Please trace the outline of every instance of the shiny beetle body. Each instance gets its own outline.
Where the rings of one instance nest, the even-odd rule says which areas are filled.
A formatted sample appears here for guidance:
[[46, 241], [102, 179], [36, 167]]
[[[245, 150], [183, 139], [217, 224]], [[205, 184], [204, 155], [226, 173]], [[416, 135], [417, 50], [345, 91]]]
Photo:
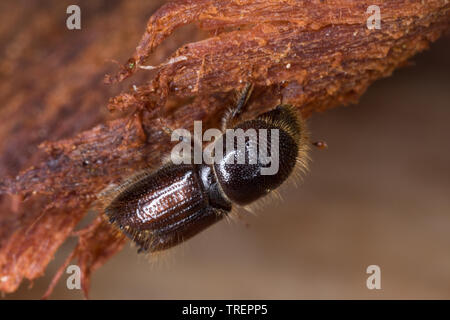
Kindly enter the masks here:
[[[174, 246], [197, 234], [230, 213], [234, 204], [245, 206], [263, 197], [286, 181], [297, 166], [304, 170], [306, 163], [308, 144], [304, 124], [295, 108], [287, 105], [281, 105], [259, 116], [255, 119], [236, 123], [232, 128], [252, 129], [279, 129], [279, 171], [273, 175], [261, 175], [262, 163], [251, 164], [225, 163], [225, 158], [236, 157], [236, 151], [225, 150], [222, 161], [210, 165], [204, 164], [175, 164], [170, 161], [154, 172], [145, 171], [131, 178], [116, 189], [115, 194], [104, 210], [107, 219], [138, 245], [141, 251], [152, 252], [164, 250]], [[225, 138], [227, 134], [224, 130], [221, 139]], [[233, 112], [232, 118], [236, 116], [237, 112]], [[249, 152], [246, 144], [245, 153]], [[245, 102], [248, 98], [240, 101]]]
[[213, 186], [217, 184], [209, 166], [184, 164], [178, 165], [168, 163], [158, 170], [150, 173], [144, 173], [118, 195], [105, 210], [110, 222], [115, 224], [130, 238], [138, 244], [143, 251], [159, 251], [172, 247], [196, 234], [221, 219], [231, 210], [231, 206]]

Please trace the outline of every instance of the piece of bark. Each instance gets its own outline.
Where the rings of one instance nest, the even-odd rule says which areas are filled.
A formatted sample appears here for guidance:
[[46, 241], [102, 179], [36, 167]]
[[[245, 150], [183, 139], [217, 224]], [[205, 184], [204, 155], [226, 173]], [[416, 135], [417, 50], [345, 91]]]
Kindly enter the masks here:
[[[29, 98], [27, 104], [35, 104], [40, 94], [72, 89], [66, 96], [46, 100], [41, 105], [45, 116], [39, 120], [50, 128], [43, 139], [30, 139], [23, 130], [14, 131], [13, 123], [0, 133], [17, 144], [23, 139], [31, 144], [43, 141], [39, 155], [30, 160], [16, 152], [11, 153], [20, 160], [18, 166], [4, 164], [0, 169], [3, 174], [13, 175], [20, 169], [25, 169], [16, 178], [4, 179], [0, 186], [0, 192], [19, 195], [2, 197], [0, 221], [0, 291], [13, 292], [24, 278], [33, 279], [40, 275], [57, 248], [72, 231], [88, 209], [98, 192], [113, 182], [117, 182], [138, 169], [157, 164], [170, 148], [169, 137], [162, 131], [158, 118], [164, 115], [169, 126], [191, 128], [194, 120], [203, 120], [204, 129], [218, 125], [225, 109], [233, 103], [233, 91], [249, 81], [257, 85], [246, 116], [250, 117], [273, 107], [279, 100], [296, 105], [304, 116], [335, 106], [356, 101], [373, 81], [389, 75], [416, 53], [422, 50], [450, 27], [450, 4], [446, 1], [272, 1], [252, 0], [230, 1], [178, 1], [165, 5], [150, 18], [146, 31], [134, 55], [116, 76], [106, 77], [108, 82], [119, 82], [132, 75], [151, 58], [150, 54], [177, 28], [193, 22], [212, 33], [206, 39], [184, 45], [169, 57], [153, 71], [143, 70], [136, 74], [139, 80], [150, 80], [110, 99], [110, 110], [133, 111], [138, 108], [140, 117], [130, 116], [108, 121], [94, 98], [89, 99], [100, 73], [112, 72], [103, 67], [98, 70], [80, 72], [81, 79], [75, 87], [70, 83], [58, 88], [57, 80], [47, 88], [36, 91], [37, 97]], [[77, 257], [83, 272], [83, 287], [87, 295], [90, 273], [122, 247], [124, 241], [98, 219], [80, 235], [79, 244], [70, 258]], [[117, 1], [114, 8], [104, 15], [104, 19], [123, 19], [120, 13], [141, 16], [138, 6]], [[367, 6], [380, 5], [382, 17], [380, 30], [367, 30]], [[26, 110], [24, 101], [10, 98], [8, 108], [1, 110], [3, 116]], [[103, 48], [97, 43], [85, 46], [86, 36], [80, 36], [80, 46], [88, 53], [85, 62]], [[123, 50], [124, 42], [133, 47], [114, 27], [109, 32], [116, 44], [113, 48]], [[55, 124], [65, 116], [48, 117], [60, 110], [72, 113], [58, 129]], [[66, 47], [55, 54], [56, 58], [68, 55], [71, 51]], [[1, 150], [14, 149], [14, 144], [6, 141]], [[72, 136], [70, 132], [76, 123], [80, 133]], [[83, 115], [92, 111], [95, 119], [86, 120]], [[35, 119], [17, 117], [32, 126]], [[78, 98], [66, 106], [60, 100]], [[23, 81], [17, 90], [25, 90], [27, 82]], [[14, 158], [7, 156], [3, 163], [12, 163]], [[61, 58], [56, 66], [68, 61]], [[74, 66], [83, 66], [83, 59]], [[89, 130], [94, 122], [101, 123]], [[100, 92], [105, 96], [108, 88]], [[28, 198], [22, 204], [21, 197]], [[43, 75], [36, 71], [36, 77]]]
[[[68, 0], [55, 2], [50, 0], [37, 2], [19, 1], [1, 3], [0, 46], [0, 95], [2, 102], [0, 110], [0, 184], [4, 184], [8, 177], [14, 177], [21, 170], [43, 163], [48, 175], [58, 179], [57, 171], [63, 166], [73, 166], [74, 171], [61, 174], [74, 175], [77, 166], [91, 170], [92, 164], [84, 158], [92, 156], [91, 152], [79, 155], [80, 162], [69, 164], [69, 157], [61, 157], [51, 152], [52, 148], [37, 148], [43, 141], [56, 141], [73, 136], [96, 125], [106, 122], [110, 117], [106, 107], [107, 98], [121, 91], [124, 86], [114, 88], [103, 85], [101, 81], [105, 73], [114, 71], [115, 65], [107, 61], [113, 58], [125, 57], [128, 51], [135, 46], [147, 18], [162, 2], [145, 3], [140, 1], [113, 1], [109, 0], [87, 1], [80, 4], [82, 9], [82, 31], [68, 31], [65, 25], [66, 9], [72, 2]], [[74, 188], [65, 189], [50, 179], [46, 182], [48, 187], [46, 192], [40, 192], [37, 187], [43, 184], [30, 178], [29, 191], [18, 195], [0, 195], [0, 290], [7, 292], [15, 291], [24, 279], [34, 279], [41, 276], [58, 248], [73, 231], [77, 223], [83, 218], [95, 196], [91, 188], [102, 189], [93, 183], [84, 191], [74, 193]], [[155, 60], [160, 59], [174, 50], [170, 45], [156, 53]], [[101, 159], [95, 163], [97, 174], [101, 174]], [[119, 19], [128, 28], [118, 28], [113, 31]], [[84, 251], [89, 254], [89, 247]]]
[[47, 291], [43, 297], [45, 299], [49, 297], [58, 281], [61, 276], [72, 259], [76, 258], [83, 276], [82, 287], [85, 297], [88, 298], [90, 283], [90, 276], [93, 272], [104, 264], [109, 258], [122, 249], [125, 243], [125, 236], [115, 229], [105, 220], [101, 217], [97, 217], [95, 221], [87, 227], [77, 233], [79, 239], [78, 244], [71, 254], [55, 275]]

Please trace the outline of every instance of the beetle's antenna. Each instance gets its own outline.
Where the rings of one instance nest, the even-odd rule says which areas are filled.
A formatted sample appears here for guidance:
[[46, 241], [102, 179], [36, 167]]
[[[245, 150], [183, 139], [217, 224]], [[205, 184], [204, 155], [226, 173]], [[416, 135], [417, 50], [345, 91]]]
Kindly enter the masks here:
[[253, 91], [254, 87], [255, 86], [251, 83], [247, 83], [238, 100], [236, 106], [233, 111], [231, 117], [234, 118], [239, 115], [242, 111], [243, 108], [247, 103]]
[[236, 119], [240, 114], [241, 113], [243, 108], [247, 103], [253, 91], [254, 85], [251, 83], [247, 83], [245, 87], [241, 93], [240, 92], [239, 98], [237, 102], [235, 107], [231, 109], [227, 112], [222, 120], [222, 131], [223, 131], [227, 128], [233, 124]]
[[282, 90], [282, 86], [284, 86], [280, 83], [278, 83], [278, 94], [279, 98], [278, 96], [280, 103], [278, 104], [283, 105], [284, 95], [283, 97]]

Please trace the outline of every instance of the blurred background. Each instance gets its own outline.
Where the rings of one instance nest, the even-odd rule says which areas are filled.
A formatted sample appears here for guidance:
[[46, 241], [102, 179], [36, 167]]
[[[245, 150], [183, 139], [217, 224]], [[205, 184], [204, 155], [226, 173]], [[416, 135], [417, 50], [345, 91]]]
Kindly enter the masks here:
[[[336, 108], [321, 114], [314, 114], [308, 121], [313, 140], [325, 140], [330, 147], [326, 150], [312, 150], [310, 170], [299, 188], [291, 188], [283, 193], [283, 201], [270, 203], [255, 216], [240, 210], [242, 219], [233, 223], [221, 222], [177, 248], [149, 259], [136, 253], [129, 245], [92, 276], [90, 298], [97, 299], [332, 299], [450, 298], [450, 60], [450, 43], [448, 35], [432, 45], [431, 49], [413, 58], [414, 65], [398, 70], [389, 78], [380, 80], [370, 87], [357, 105]], [[8, 97], [7, 92], [16, 86], [22, 99], [34, 97], [29, 103], [32, 111], [50, 100], [41, 94], [59, 85], [60, 95], [65, 86], [68, 91], [64, 97], [70, 98], [86, 89], [79, 68], [83, 66], [85, 72], [97, 72], [101, 75], [117, 67], [104, 62], [110, 57], [124, 62], [132, 52], [143, 31], [147, 19], [162, 1], [146, 4], [142, 1], [82, 1], [82, 31], [68, 31], [65, 27], [65, 7], [78, 2], [60, 1], [49, 9], [45, 2], [1, 1], [0, 14], [8, 20], [0, 26], [0, 42], [2, 53], [0, 96], [8, 98], [2, 108], [11, 108], [14, 103], [24, 103]], [[16, 293], [5, 295], [5, 299], [40, 298], [58, 268], [75, 244], [70, 239], [62, 247], [42, 278], [35, 281], [31, 289], [25, 282]], [[67, 137], [94, 125], [107, 114], [106, 105], [109, 97], [121, 91], [121, 87], [105, 87], [99, 78], [90, 87], [95, 89], [89, 102], [98, 104], [98, 114], [93, 114], [91, 121], [78, 128], [61, 126], [58, 137]], [[44, 69], [52, 71], [51, 54], [65, 48], [69, 53], [63, 62], [66, 69], [63, 79], [50, 76], [39, 85], [23, 75]], [[381, 290], [368, 290], [366, 269], [370, 264], [381, 267]], [[66, 289], [64, 274], [51, 299], [81, 299], [81, 291]], [[155, 61], [185, 42], [196, 40], [179, 33], [154, 56]], [[13, 162], [14, 157], [2, 148], [2, 175], [11, 174], [20, 167], [20, 161], [15, 165], [4, 165]], [[76, 111], [56, 98], [53, 103], [70, 117], [83, 110], [83, 105]], [[108, 30], [114, 26], [119, 18], [126, 25], [119, 35], [108, 36]], [[38, 142], [47, 139], [45, 133], [27, 141], [31, 154]], [[25, 31], [38, 27], [38, 36], [28, 39]], [[101, 14], [107, 10], [114, 10], [118, 13], [102, 20]], [[88, 46], [81, 55], [76, 49], [80, 43]], [[59, 9], [61, 18], [57, 22], [52, 18]], [[2, 116], [0, 128], [9, 120]], [[19, 65], [13, 65], [16, 58], [23, 62]]]

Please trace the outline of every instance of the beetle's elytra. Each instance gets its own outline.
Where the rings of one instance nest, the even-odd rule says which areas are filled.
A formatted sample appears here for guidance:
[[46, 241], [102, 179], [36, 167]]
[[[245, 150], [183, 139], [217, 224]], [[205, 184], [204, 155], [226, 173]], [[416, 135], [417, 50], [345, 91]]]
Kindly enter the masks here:
[[[140, 251], [151, 252], [160, 251], [175, 246], [200, 232], [230, 213], [234, 205], [248, 205], [263, 197], [283, 184], [296, 168], [306, 169], [308, 142], [305, 125], [295, 108], [288, 105], [282, 105], [251, 120], [236, 122], [242, 107], [248, 99], [252, 89], [247, 87], [233, 112], [225, 119], [225, 129], [231, 123], [237, 123], [230, 128], [237, 129], [265, 129], [270, 133], [272, 128], [279, 131], [279, 170], [273, 175], [261, 175], [261, 169], [264, 165], [259, 161], [250, 164], [247, 159], [245, 163], [227, 163], [224, 159], [235, 158], [239, 152], [249, 153], [250, 145], [246, 142], [244, 150], [224, 150], [222, 160], [213, 164], [174, 164], [171, 160], [155, 171], [145, 171], [125, 181], [125, 183], [117, 188], [114, 195], [105, 207], [104, 211], [106, 218], [139, 246]], [[226, 138], [227, 133], [223, 130], [222, 139]]]
[[209, 166], [184, 164], [178, 165], [168, 163], [155, 172], [145, 173], [115, 198], [105, 210], [110, 222], [114, 223], [144, 251], [159, 251], [174, 246], [199, 232], [220, 219], [232, 209], [230, 203], [222, 198], [220, 192], [214, 190], [213, 184], [217, 185]]

